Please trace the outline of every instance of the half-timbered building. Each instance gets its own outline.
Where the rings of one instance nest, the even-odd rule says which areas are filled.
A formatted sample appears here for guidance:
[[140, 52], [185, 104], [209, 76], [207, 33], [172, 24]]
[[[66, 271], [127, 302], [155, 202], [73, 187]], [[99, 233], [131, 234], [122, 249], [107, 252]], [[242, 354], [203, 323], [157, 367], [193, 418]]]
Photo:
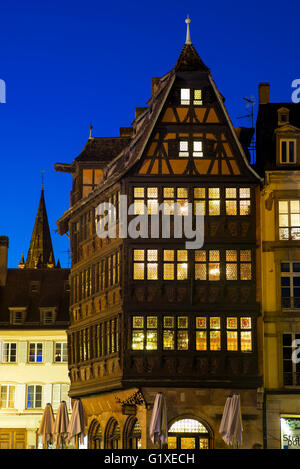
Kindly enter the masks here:
[[[259, 256], [259, 194], [261, 179], [250, 165], [248, 152], [249, 136], [247, 129], [235, 129], [226, 110], [223, 97], [215, 85], [209, 68], [204, 64], [191, 42], [188, 23], [186, 42], [174, 67], [162, 77], [152, 79], [152, 95], [145, 107], [137, 107], [131, 128], [120, 128], [120, 137], [106, 138], [90, 137], [81, 153], [71, 164], [57, 162], [55, 170], [72, 174], [71, 208], [57, 221], [59, 233], [70, 235], [72, 264], [71, 272], [70, 327], [68, 331], [69, 369], [71, 382], [70, 397], [82, 399], [87, 419], [87, 430], [90, 448], [152, 448], [149, 426], [154, 398], [158, 390], [166, 396], [169, 432], [168, 448], [224, 448], [225, 444], [218, 431], [226, 397], [233, 393], [240, 393], [244, 425], [244, 448], [262, 443], [260, 392], [262, 370], [261, 366], [259, 274], [256, 268]], [[183, 221], [192, 215], [195, 238], [202, 226], [196, 226], [196, 216], [204, 218], [204, 243], [192, 246], [187, 244], [187, 236], [178, 236], [175, 220], [179, 217]], [[110, 217], [116, 222], [117, 237], [107, 228]], [[117, 208], [104, 213], [98, 207], [105, 202]], [[169, 235], [163, 230], [163, 221], [170, 218]], [[124, 235], [124, 227], [136, 227], [135, 235], [128, 229]], [[147, 226], [141, 229], [146, 216]]]

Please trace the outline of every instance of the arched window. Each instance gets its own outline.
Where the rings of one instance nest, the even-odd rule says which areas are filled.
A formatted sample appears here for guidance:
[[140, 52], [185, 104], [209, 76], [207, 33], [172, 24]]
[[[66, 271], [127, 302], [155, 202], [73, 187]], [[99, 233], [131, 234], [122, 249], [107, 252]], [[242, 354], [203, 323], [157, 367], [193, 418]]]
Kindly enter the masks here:
[[168, 449], [209, 449], [211, 446], [211, 436], [209, 430], [199, 421], [195, 419], [189, 418], [184, 418], [176, 421], [172, 424], [168, 431]]
[[118, 422], [113, 418], [111, 418], [108, 423], [106, 428], [105, 437], [105, 449], [118, 449], [119, 447], [120, 435], [120, 428]]
[[93, 420], [89, 428], [88, 435], [88, 448], [91, 449], [101, 449], [102, 433], [101, 427], [98, 421], [97, 420]]
[[134, 417], [129, 417], [126, 422], [125, 426], [124, 427], [124, 448], [127, 449], [141, 449], [141, 428], [138, 419]]

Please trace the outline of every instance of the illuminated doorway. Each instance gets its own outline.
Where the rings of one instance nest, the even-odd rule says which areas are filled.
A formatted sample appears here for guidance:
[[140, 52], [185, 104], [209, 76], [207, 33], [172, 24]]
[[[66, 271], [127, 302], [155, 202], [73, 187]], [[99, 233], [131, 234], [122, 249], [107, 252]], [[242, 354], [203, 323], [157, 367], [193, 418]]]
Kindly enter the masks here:
[[168, 431], [168, 449], [211, 449], [211, 436], [209, 431], [202, 423], [197, 420], [190, 418], [185, 418], [175, 421], [171, 426]]

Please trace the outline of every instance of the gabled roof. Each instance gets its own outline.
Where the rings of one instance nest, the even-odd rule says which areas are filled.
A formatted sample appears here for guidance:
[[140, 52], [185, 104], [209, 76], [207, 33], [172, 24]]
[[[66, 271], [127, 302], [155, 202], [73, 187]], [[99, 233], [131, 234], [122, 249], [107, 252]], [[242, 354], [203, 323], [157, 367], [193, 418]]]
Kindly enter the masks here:
[[131, 137], [90, 137], [82, 151], [75, 159], [76, 162], [101, 162], [108, 162], [115, 158], [128, 144]]
[[182, 50], [174, 67], [175, 72], [196, 71], [200, 71], [209, 72], [209, 68], [204, 64], [193, 45], [191, 44], [185, 44]]

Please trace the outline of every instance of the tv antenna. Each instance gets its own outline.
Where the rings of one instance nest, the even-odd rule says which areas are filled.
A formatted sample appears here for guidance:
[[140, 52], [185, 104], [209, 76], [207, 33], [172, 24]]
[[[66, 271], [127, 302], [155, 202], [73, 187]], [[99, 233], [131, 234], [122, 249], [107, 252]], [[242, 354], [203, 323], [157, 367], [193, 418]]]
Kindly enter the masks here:
[[[248, 114], [241, 116], [238, 117], [238, 119], [249, 118], [251, 119], [251, 128], [254, 129], [254, 108], [256, 101], [255, 96], [247, 96], [249, 97], [245, 97], [241, 98], [246, 102], [246, 107], [249, 111]], [[252, 152], [252, 163], [256, 162], [255, 161], [255, 156], [256, 144], [255, 140], [252, 139], [251, 143], [249, 147], [250, 152]]]

